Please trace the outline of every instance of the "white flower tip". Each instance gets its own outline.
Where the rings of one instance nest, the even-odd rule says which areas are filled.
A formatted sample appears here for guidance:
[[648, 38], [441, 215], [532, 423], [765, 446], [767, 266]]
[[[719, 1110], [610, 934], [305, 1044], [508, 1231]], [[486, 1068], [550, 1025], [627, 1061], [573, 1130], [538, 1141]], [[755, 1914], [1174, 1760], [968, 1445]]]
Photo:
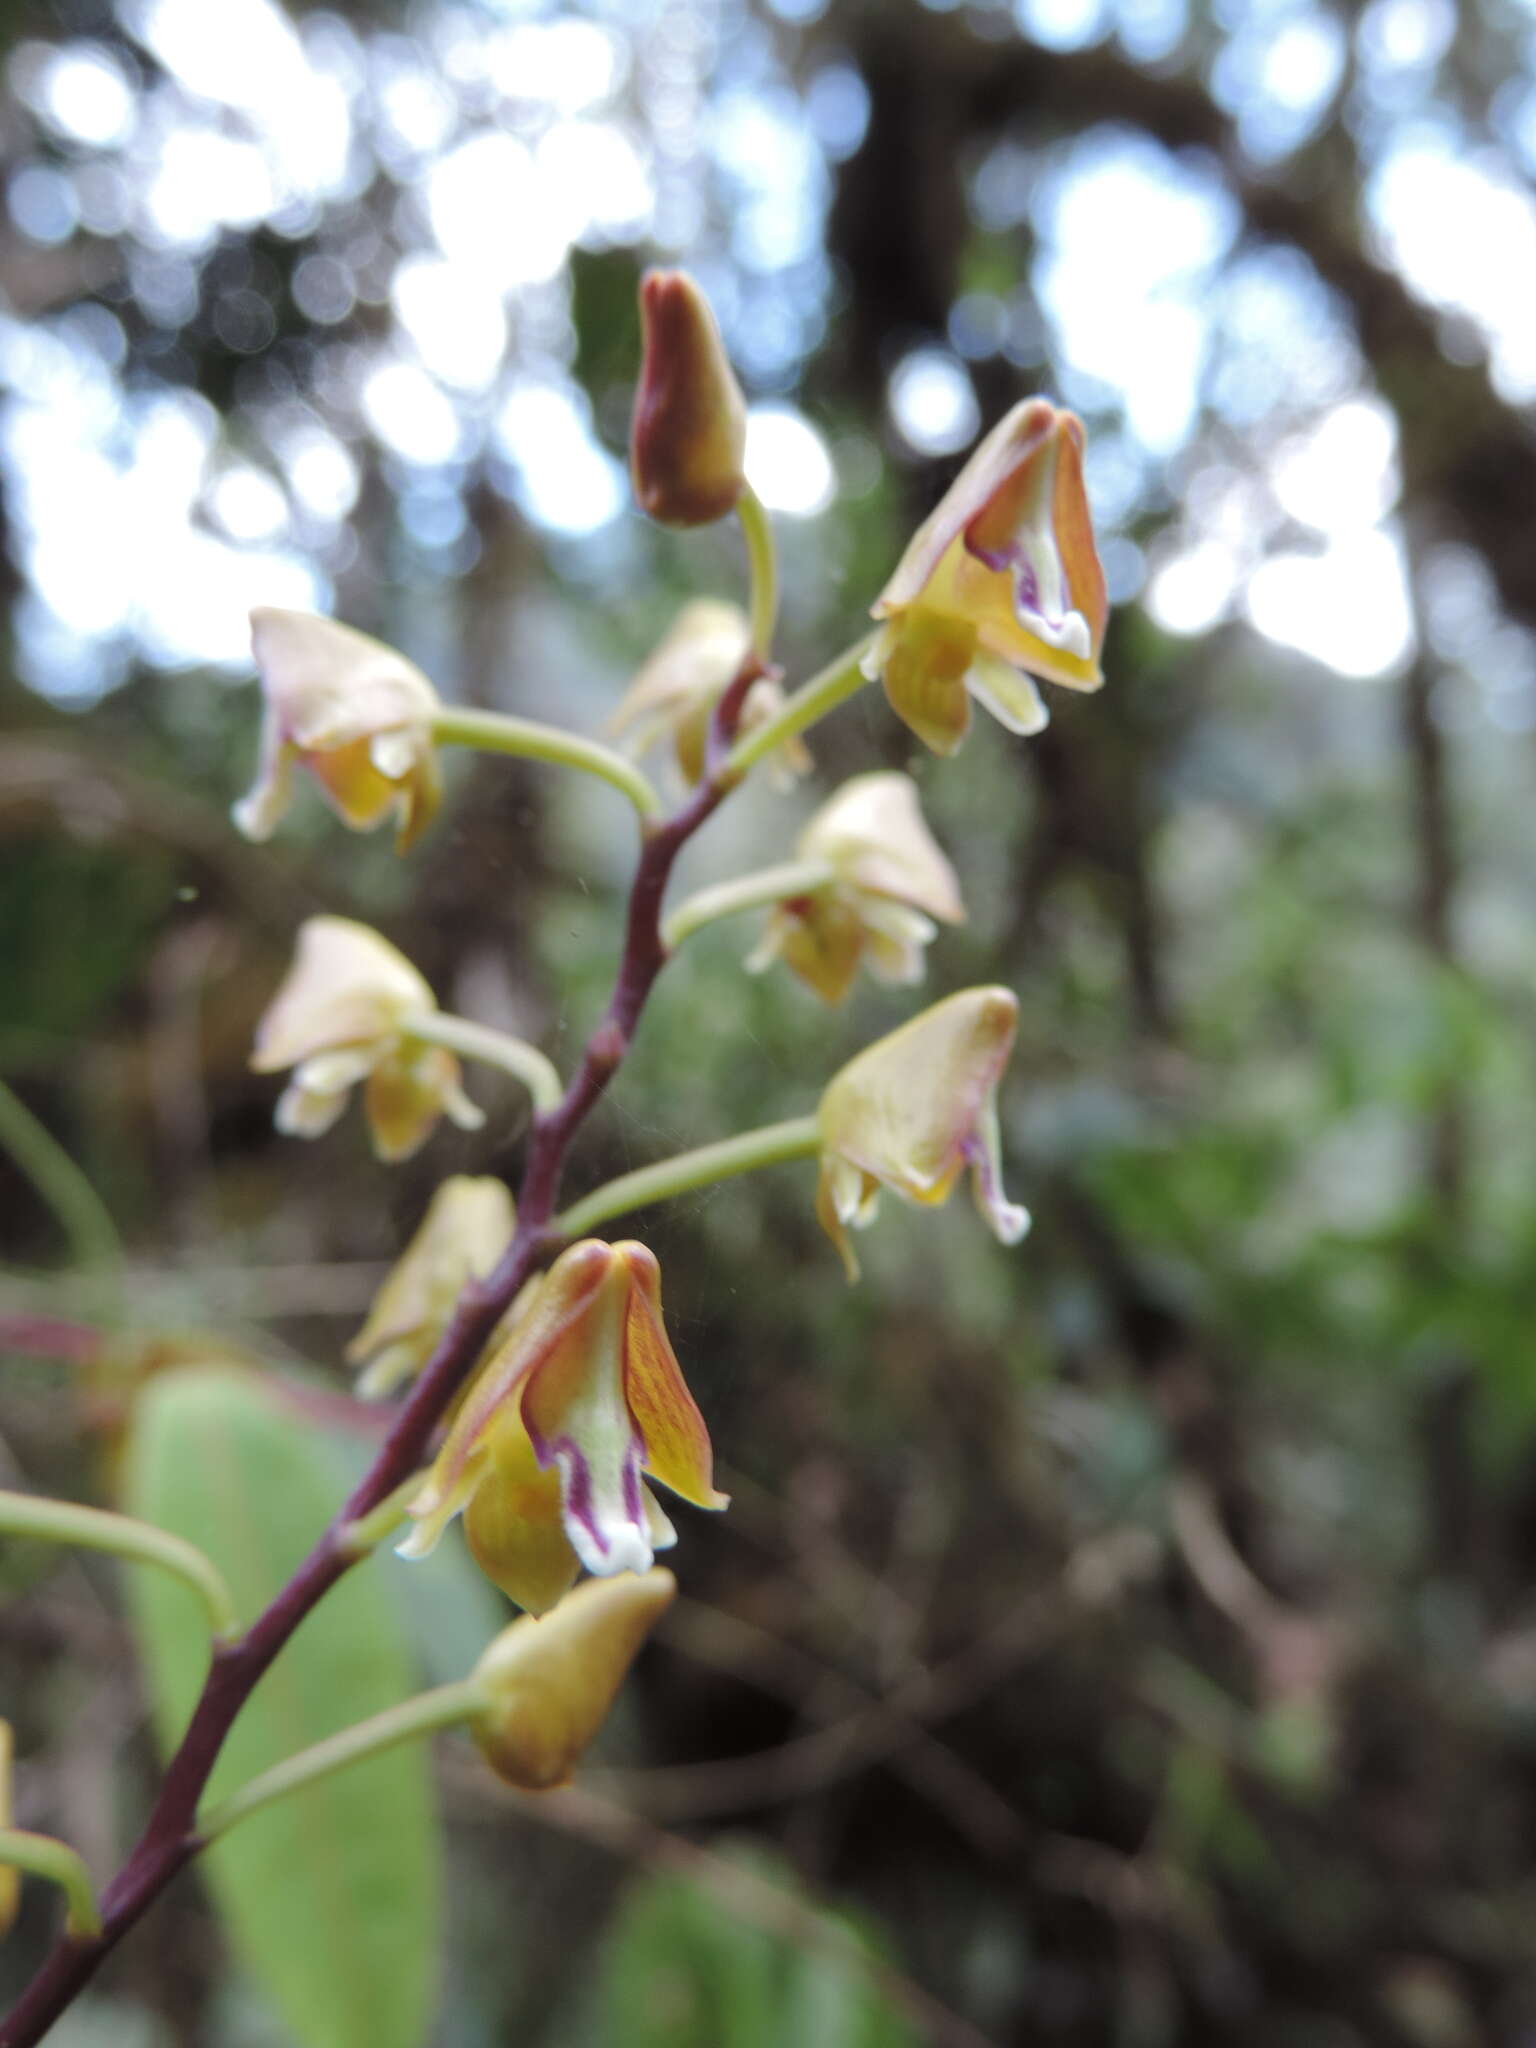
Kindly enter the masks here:
[[999, 1200], [991, 1206], [989, 1219], [1000, 1242], [1010, 1246], [1021, 1242], [1031, 1229], [1032, 1219], [1029, 1211], [1022, 1206]]
[[426, 1521], [416, 1521], [410, 1530], [394, 1547], [394, 1553], [403, 1559], [418, 1560], [430, 1555], [436, 1546], [437, 1534]]
[[632, 1524], [611, 1533], [608, 1560], [603, 1576], [611, 1576], [624, 1571], [642, 1574], [649, 1570], [654, 1562], [653, 1546], [646, 1535]]
[[375, 733], [368, 743], [368, 752], [371, 763], [380, 775], [391, 781], [401, 781], [408, 775], [415, 764], [416, 744], [411, 734], [398, 728]]
[[346, 1093], [324, 1094], [308, 1089], [295, 1082], [290, 1084], [280, 1097], [274, 1112], [274, 1127], [283, 1136], [312, 1139], [322, 1136], [338, 1121], [346, 1106]]
[[355, 1395], [364, 1402], [388, 1399], [410, 1374], [412, 1361], [409, 1346], [399, 1343], [387, 1347], [361, 1371], [354, 1384]]
[[883, 625], [870, 646], [861, 657], [859, 667], [868, 680], [879, 680], [888, 659], [894, 637], [893, 627], [888, 623]]
[[626, 1572], [642, 1574], [650, 1569], [654, 1561], [653, 1547], [644, 1531], [630, 1523], [609, 1524], [602, 1532], [605, 1547], [599, 1548], [597, 1533], [576, 1516], [568, 1514], [564, 1519], [566, 1533], [582, 1564], [595, 1577], [607, 1578]]
[[442, 1096], [442, 1107], [453, 1123], [463, 1130], [474, 1131], [483, 1127], [486, 1121], [486, 1114], [469, 1097], [456, 1081], [446, 1088]]
[[646, 1515], [648, 1536], [653, 1552], [674, 1547], [678, 1540], [677, 1531], [650, 1491], [646, 1489], [643, 1498]]
[[1087, 622], [1081, 614], [1070, 610], [1057, 622], [1038, 614], [1027, 615], [1026, 622], [1034, 633], [1047, 644], [1077, 659], [1087, 660], [1091, 653], [1091, 634]]
[[260, 843], [271, 838], [276, 823], [266, 815], [265, 807], [261, 805], [254, 795], [248, 795], [231, 806], [231, 818], [237, 830], [249, 841]]

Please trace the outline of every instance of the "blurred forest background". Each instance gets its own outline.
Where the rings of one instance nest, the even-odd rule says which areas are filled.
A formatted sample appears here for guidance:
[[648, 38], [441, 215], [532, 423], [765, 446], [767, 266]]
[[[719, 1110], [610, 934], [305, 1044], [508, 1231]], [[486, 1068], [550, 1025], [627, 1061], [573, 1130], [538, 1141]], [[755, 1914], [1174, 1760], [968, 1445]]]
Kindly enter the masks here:
[[[929, 993], [996, 978], [1020, 992], [1023, 1027], [1003, 1106], [1010, 1192], [1036, 1212], [1034, 1235], [1006, 1254], [960, 1202], [934, 1219], [888, 1204], [851, 1292], [811, 1218], [809, 1169], [780, 1168], [641, 1219], [735, 1506], [683, 1528], [680, 1601], [571, 1801], [520, 1807], [446, 1751], [441, 1789], [454, 1833], [439, 2042], [705, 2048], [941, 2042], [1429, 2048], [1536, 2041], [1536, 1240], [1532, 739], [1536, 726], [1536, 15], [1525, 0], [588, 0], [438, 0], [280, 9], [275, 0], [11, 0], [1, 9], [0, 442], [6, 628], [0, 676], [0, 1075], [91, 1175], [127, 1243], [127, 1285], [75, 1266], [29, 1181], [0, 1157], [0, 1482], [110, 1500], [113, 1435], [138, 1375], [221, 1348], [327, 1374], [442, 1174], [511, 1166], [525, 1107], [509, 1084], [472, 1082], [492, 1122], [382, 1171], [354, 1114], [309, 1148], [278, 1139], [247, 1049], [301, 918], [323, 908], [378, 922], [456, 1008], [573, 1050], [606, 991], [632, 827], [612, 792], [518, 764], [459, 762], [446, 814], [409, 863], [303, 803], [270, 849], [245, 846], [226, 820], [255, 763], [247, 606], [322, 608], [404, 647], [449, 695], [595, 729], [686, 595], [741, 589], [736, 534], [663, 535], [630, 510], [622, 460], [644, 263], [683, 261], [711, 292], [753, 408], [749, 467], [782, 537], [790, 681], [850, 641], [901, 547], [985, 422], [1037, 389], [1080, 411], [1115, 610], [1099, 698], [1051, 697], [1050, 731], [1018, 743], [983, 718], [957, 762], [930, 762], [871, 691], [817, 736], [818, 783], [787, 800], [752, 790], [690, 855], [693, 880], [779, 857], [816, 793], [861, 766], [910, 766], [973, 910], [932, 952]], [[701, 935], [664, 979], [623, 1082], [582, 1143], [571, 1187], [810, 1104], [837, 1060], [908, 1013], [908, 996], [866, 988], [832, 1020], [787, 976], [744, 977], [750, 920]], [[0, 1703], [18, 1726], [18, 1814], [113, 1867], [149, 1780], [144, 1700], [110, 1570], [12, 1543], [0, 1557]], [[115, 1960], [60, 2042], [258, 2048], [287, 2039], [230, 1962], [195, 1879], [183, 1881]], [[423, 1667], [461, 1671], [500, 1616], [469, 1579], [417, 1621]], [[12, 1990], [47, 1942], [56, 1903], [33, 1886], [0, 1968]]]

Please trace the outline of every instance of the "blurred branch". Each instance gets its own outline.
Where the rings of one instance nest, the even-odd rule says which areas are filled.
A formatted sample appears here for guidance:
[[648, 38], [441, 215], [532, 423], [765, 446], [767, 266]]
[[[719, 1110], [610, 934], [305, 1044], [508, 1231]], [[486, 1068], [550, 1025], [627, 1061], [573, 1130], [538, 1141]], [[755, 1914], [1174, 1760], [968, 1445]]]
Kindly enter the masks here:
[[789, 1801], [908, 1751], [925, 1725], [951, 1717], [993, 1689], [1017, 1667], [1061, 1639], [1085, 1614], [1099, 1611], [1146, 1571], [1150, 1559], [1143, 1532], [1120, 1528], [1083, 1547], [1071, 1563], [1061, 1585], [1019, 1600], [1003, 1619], [943, 1665], [911, 1675], [885, 1697], [824, 1728], [763, 1751], [717, 1761], [602, 1774], [602, 1781], [619, 1787], [639, 1807], [674, 1820]]
[[[1435, 672], [1423, 647], [1425, 629], [1420, 606], [1414, 608], [1421, 649], [1402, 679], [1401, 714], [1408, 759], [1410, 826], [1406, 835], [1415, 861], [1414, 906], [1416, 932], [1428, 956], [1446, 971], [1457, 965], [1452, 918], [1457, 880], [1454, 816], [1447, 737], [1435, 715], [1433, 700]], [[1430, 1113], [1429, 1180], [1439, 1222], [1455, 1233], [1466, 1190], [1467, 1110], [1459, 1080], [1449, 1071], [1441, 1078]]]
[[[842, 1715], [845, 1728], [880, 1703], [868, 1689], [774, 1633], [725, 1610], [683, 1598], [671, 1609], [657, 1634], [683, 1654], [734, 1679], [757, 1686], [808, 1715], [814, 1701], [823, 1720]], [[942, 1815], [983, 1854], [999, 1858], [1019, 1849], [1027, 1834], [1022, 1818], [980, 1772], [917, 1723], [907, 1723], [907, 1742], [888, 1759], [891, 1769]]]

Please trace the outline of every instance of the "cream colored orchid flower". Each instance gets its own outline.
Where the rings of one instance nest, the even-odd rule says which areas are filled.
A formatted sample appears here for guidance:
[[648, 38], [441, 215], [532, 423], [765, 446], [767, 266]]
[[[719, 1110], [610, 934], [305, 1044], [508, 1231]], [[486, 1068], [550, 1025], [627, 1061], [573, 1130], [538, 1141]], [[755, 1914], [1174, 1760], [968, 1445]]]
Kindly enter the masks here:
[[410, 1021], [437, 1011], [431, 988], [403, 956], [370, 927], [347, 919], [319, 915], [301, 926], [292, 967], [258, 1026], [251, 1067], [261, 1074], [294, 1069], [274, 1116], [280, 1132], [315, 1138], [341, 1116], [352, 1086], [364, 1085], [365, 1110], [377, 1154], [391, 1161], [409, 1156], [425, 1141], [443, 1113], [465, 1130], [479, 1128], [484, 1116], [462, 1093], [459, 1062], [451, 1051], [411, 1037]]
[[1107, 617], [1107, 589], [1095, 545], [1082, 471], [1083, 428], [1075, 416], [1037, 397], [1016, 405], [982, 442], [910, 544], [871, 612], [885, 622], [866, 660], [866, 673], [881, 678], [892, 706], [916, 735], [937, 754], [954, 753], [969, 730], [972, 697], [1011, 731], [1027, 735], [1043, 729], [1048, 717], [1032, 677], [1091, 692], [1103, 683], [1099, 662]]
[[764, 938], [747, 963], [755, 972], [780, 959], [824, 1000], [837, 1004], [846, 996], [863, 959], [881, 981], [906, 986], [922, 980], [925, 948], [936, 935], [936, 922], [963, 923], [965, 914], [955, 873], [926, 826], [913, 781], [899, 772], [874, 772], [850, 779], [814, 817], [795, 843], [798, 862], [824, 866], [831, 876], [826, 885], [786, 899], [773, 910]]
[[365, 831], [394, 816], [400, 851], [414, 842], [436, 811], [442, 792], [431, 727], [440, 702], [429, 681], [414, 665], [384, 644], [327, 618], [289, 610], [260, 608], [252, 613], [252, 642], [265, 700], [257, 781], [233, 813], [238, 828], [253, 841], [269, 838], [289, 807], [294, 763], [311, 772], [326, 800], [348, 827]]
[[882, 1188], [923, 1207], [944, 1203], [967, 1166], [977, 1207], [1000, 1242], [1016, 1244], [1030, 1227], [1027, 1210], [1008, 1202], [1002, 1188], [996, 1090], [1013, 1045], [1018, 1000], [1004, 987], [979, 987], [948, 997], [864, 1050], [834, 1076], [817, 1109], [822, 1143], [816, 1214], [841, 1254], [851, 1280], [860, 1270], [847, 1231], [873, 1222]]
[[[642, 665], [608, 723], [610, 735], [624, 738], [628, 749], [638, 758], [660, 743], [667, 742], [684, 783], [691, 788], [703, 778], [710, 716], [750, 650], [751, 631], [747, 613], [732, 602], [696, 598], [683, 606], [665, 635]], [[775, 715], [785, 700], [780, 684], [766, 676], [752, 683], [743, 705], [737, 733], [745, 734]], [[775, 752], [770, 766], [781, 782], [809, 772], [812, 759], [798, 738]]]
[[376, 1295], [363, 1326], [345, 1350], [349, 1362], [362, 1368], [356, 1388], [364, 1399], [382, 1398], [419, 1373], [442, 1337], [466, 1284], [489, 1274], [507, 1247], [515, 1225], [515, 1207], [506, 1186], [495, 1178], [454, 1175], [438, 1186], [422, 1221]]
[[472, 1732], [487, 1761], [500, 1777], [526, 1790], [545, 1790], [568, 1782], [575, 1763], [595, 1737], [643, 1643], [677, 1593], [672, 1573], [658, 1567], [639, 1575], [627, 1573], [575, 1587], [545, 1618], [519, 1617], [497, 1636], [475, 1667], [475, 1676], [489, 1697], [488, 1707], [472, 1724]]
[[644, 1245], [584, 1240], [561, 1254], [471, 1385], [422, 1491], [409, 1508], [417, 1527], [398, 1548], [405, 1557], [428, 1555], [453, 1516], [464, 1513], [466, 1538], [481, 1569], [518, 1604], [537, 1614], [550, 1608], [584, 1567], [597, 1576], [649, 1570], [655, 1551], [674, 1543], [676, 1533], [644, 1483], [643, 1474], [702, 1508], [723, 1508], [727, 1497], [713, 1489], [709, 1434], [684, 1382], [662, 1322], [659, 1268]]

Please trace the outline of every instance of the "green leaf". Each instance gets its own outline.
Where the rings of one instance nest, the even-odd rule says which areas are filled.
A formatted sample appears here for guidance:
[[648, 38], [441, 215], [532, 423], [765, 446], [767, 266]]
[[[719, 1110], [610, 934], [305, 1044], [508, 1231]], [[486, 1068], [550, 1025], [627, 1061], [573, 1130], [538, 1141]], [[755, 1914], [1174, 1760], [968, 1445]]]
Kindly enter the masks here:
[[[305, 2048], [420, 2048], [430, 2017], [438, 1940], [440, 1849], [425, 1748], [413, 1745], [366, 1760], [244, 1822], [202, 1862], [240, 1956]], [[254, 1617], [291, 1574], [338, 1503], [333, 1463], [324, 1445], [249, 1372], [225, 1366], [179, 1369], [151, 1380], [136, 1409], [125, 1478], [129, 1510], [200, 1545], [221, 1567], [244, 1622]], [[349, 1574], [308, 1617], [257, 1687], [229, 1737], [211, 1782], [209, 1798], [221, 1797], [280, 1760], [406, 1697], [415, 1685], [397, 1608], [366, 1563]], [[192, 1595], [162, 1573], [131, 1574], [134, 1621], [152, 1682], [161, 1749], [174, 1747], [201, 1686], [207, 1663], [206, 1625]]]
[[672, 1872], [647, 1875], [633, 1885], [605, 1946], [600, 1994], [599, 2040], [627, 2042], [627, 2048], [775, 2048], [783, 2042], [815, 2042], [818, 2048], [914, 2048], [915, 2033], [862, 1962], [859, 1950], [871, 1948], [866, 1931], [813, 1905], [789, 1866], [759, 1850], [738, 1846], [727, 1853], [757, 1884], [770, 1883], [826, 1927], [826, 1939], [776, 1933], [731, 1910], [729, 1901]]

